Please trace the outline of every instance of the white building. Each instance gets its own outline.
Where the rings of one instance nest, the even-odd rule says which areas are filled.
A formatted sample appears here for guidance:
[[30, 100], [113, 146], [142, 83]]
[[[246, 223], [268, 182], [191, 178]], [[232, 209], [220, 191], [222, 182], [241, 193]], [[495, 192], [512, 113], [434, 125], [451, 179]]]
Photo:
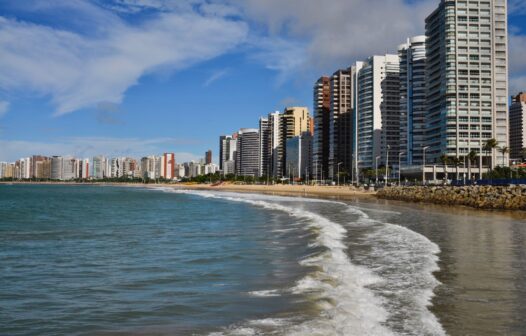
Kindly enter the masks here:
[[355, 116], [355, 123], [357, 124], [356, 135], [355, 155], [358, 159], [358, 168], [373, 168], [376, 164], [376, 158], [379, 157], [378, 165], [385, 164], [387, 160], [387, 150], [390, 158], [397, 157], [399, 152], [400, 134], [400, 124], [399, 59], [398, 55], [386, 55], [384, 56], [373, 56], [362, 62], [358, 62], [352, 68], [355, 85], [354, 92], [356, 101]]
[[427, 77], [428, 97], [427, 145], [426, 162], [440, 164], [440, 157], [443, 153], [450, 157], [462, 157], [473, 151], [478, 152], [484, 168], [491, 168], [496, 164], [497, 151], [489, 152], [483, 150], [484, 142], [493, 138], [497, 140], [499, 147], [508, 146], [508, 108], [507, 7], [506, 0], [479, 1], [441, 0], [437, 9], [426, 18]]

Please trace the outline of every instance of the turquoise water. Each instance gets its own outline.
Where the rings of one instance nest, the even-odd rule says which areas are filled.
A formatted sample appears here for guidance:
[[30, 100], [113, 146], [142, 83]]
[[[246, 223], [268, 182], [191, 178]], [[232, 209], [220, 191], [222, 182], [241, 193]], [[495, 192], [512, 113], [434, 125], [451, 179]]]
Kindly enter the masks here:
[[526, 225], [524, 219], [495, 213], [370, 200], [338, 201], [204, 191], [186, 191], [167, 188], [142, 188], [41, 185], [0, 185], [0, 335], [352, 335], [523, 335], [525, 328]]
[[120, 331], [149, 332], [156, 330], [180, 334], [191, 331], [212, 329], [247, 319], [283, 313], [290, 316], [303, 306], [302, 300], [292, 296], [267, 297], [250, 294], [255, 291], [288, 286], [307, 272], [295, 260], [301, 256], [313, 252], [306, 242], [307, 237], [298, 239], [297, 234], [275, 234], [271, 228], [279, 229], [286, 220], [283, 214], [218, 199], [203, 201], [202, 197], [132, 188], [49, 186], [1, 186], [0, 191], [0, 322], [0, 334], [64, 334]]

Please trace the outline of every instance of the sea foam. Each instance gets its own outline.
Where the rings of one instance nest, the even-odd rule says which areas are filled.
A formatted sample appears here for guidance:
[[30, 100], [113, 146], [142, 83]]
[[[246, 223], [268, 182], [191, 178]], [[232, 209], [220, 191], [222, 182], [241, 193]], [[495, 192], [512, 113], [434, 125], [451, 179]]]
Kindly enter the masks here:
[[[446, 335], [436, 317], [428, 309], [433, 293], [433, 289], [438, 283], [431, 273], [437, 270], [438, 247], [422, 235], [400, 226], [387, 223], [382, 223], [370, 218], [365, 211], [345, 203], [325, 200], [265, 195], [202, 191], [170, 190], [170, 192], [195, 194], [202, 197], [223, 199], [235, 202], [242, 202], [266, 209], [283, 212], [296, 218], [304, 220], [307, 226], [317, 232], [315, 244], [327, 248], [320, 254], [306, 257], [299, 262], [306, 266], [315, 266], [318, 270], [299, 280], [290, 292], [294, 294], [306, 294], [314, 296], [321, 311], [318, 318], [298, 323], [280, 323], [275, 325], [272, 334], [294, 335], [383, 335]], [[371, 264], [363, 260], [360, 265], [352, 263], [346, 251], [347, 247], [344, 242], [348, 230], [342, 225], [301, 207], [301, 203], [307, 202], [330, 203], [342, 205], [342, 211], [346, 211], [358, 218], [351, 224], [358, 226], [375, 226], [375, 230], [366, 237], [373, 245], [372, 257], [378, 264]], [[249, 320], [250, 327], [244, 326], [232, 327], [211, 335], [241, 335], [260, 334], [268, 329], [257, 331], [257, 323]], [[401, 307], [382, 293], [396, 291], [403, 297], [413, 301], [408, 307]], [[393, 308], [401, 308], [408, 320], [401, 328], [394, 325], [391, 319], [394, 313]], [[279, 291], [270, 289], [251, 293], [251, 295], [270, 296], [279, 295]], [[390, 273], [385, 270], [393, 265], [399, 266], [401, 275]], [[387, 286], [394, 276], [400, 276], [403, 281], [393, 286]], [[420, 263], [419, 267], [409, 267], [414, 262]], [[284, 205], [294, 201], [295, 205]]]

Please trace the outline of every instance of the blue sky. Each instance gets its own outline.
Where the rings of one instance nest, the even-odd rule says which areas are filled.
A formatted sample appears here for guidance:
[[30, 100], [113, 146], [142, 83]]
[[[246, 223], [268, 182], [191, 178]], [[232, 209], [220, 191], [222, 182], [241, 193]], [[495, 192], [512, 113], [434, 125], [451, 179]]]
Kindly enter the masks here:
[[[312, 106], [312, 83], [320, 76], [373, 54], [392, 52], [409, 36], [423, 34], [424, 17], [438, 4], [439, 0], [251, 0], [47, 0], [0, 0], [0, 161], [10, 161], [33, 154], [54, 155], [58, 154], [88, 157], [98, 154], [140, 156], [168, 151], [177, 153], [177, 161], [198, 159], [210, 148], [216, 156], [218, 135], [231, 133], [242, 127], [256, 127], [258, 117], [288, 105]], [[510, 0], [510, 94], [526, 87], [526, 3], [522, 0]]]

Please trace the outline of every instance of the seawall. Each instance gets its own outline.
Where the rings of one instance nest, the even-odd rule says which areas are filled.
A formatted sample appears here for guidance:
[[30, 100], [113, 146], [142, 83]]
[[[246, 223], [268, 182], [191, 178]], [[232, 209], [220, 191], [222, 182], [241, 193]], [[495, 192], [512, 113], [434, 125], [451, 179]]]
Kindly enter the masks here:
[[446, 186], [433, 186], [389, 187], [382, 189], [377, 192], [377, 197], [385, 199], [397, 200], [413, 202], [421, 202], [450, 205], [460, 205], [483, 209], [522, 210], [526, 210], [526, 185], [518, 185], [516, 186], [464, 186], [460, 187]]

